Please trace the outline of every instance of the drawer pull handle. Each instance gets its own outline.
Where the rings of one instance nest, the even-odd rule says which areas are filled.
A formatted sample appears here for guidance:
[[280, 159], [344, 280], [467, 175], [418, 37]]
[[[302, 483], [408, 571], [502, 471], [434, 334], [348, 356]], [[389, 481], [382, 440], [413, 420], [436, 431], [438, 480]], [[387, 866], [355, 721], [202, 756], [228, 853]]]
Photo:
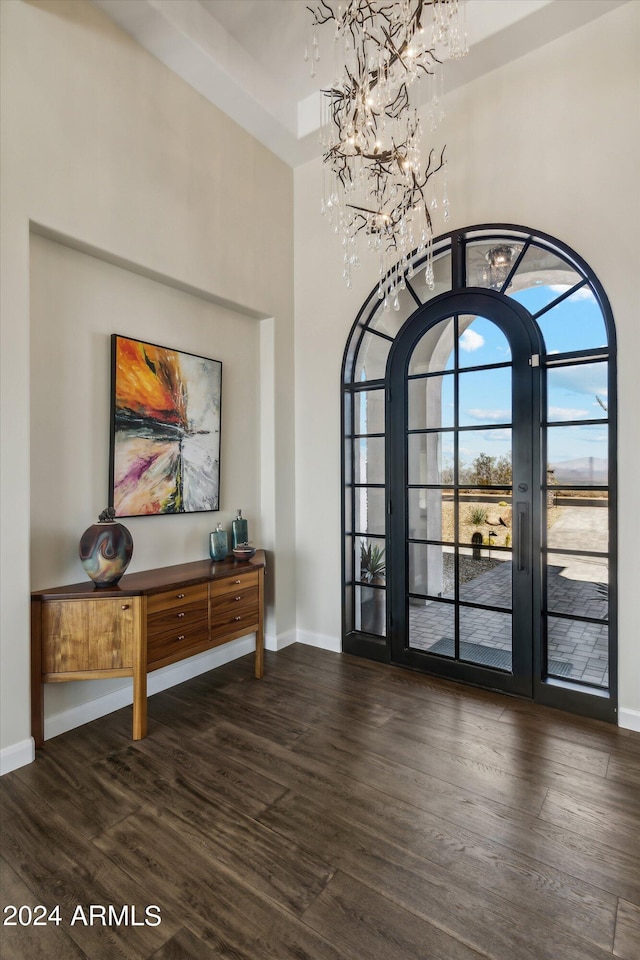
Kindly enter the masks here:
[[234, 616], [234, 621], [240, 621], [242, 619], [241, 616], [236, 616], [235, 618]]
[[182, 599], [186, 596], [185, 595], [184, 593], [180, 593], [178, 594], [177, 595], [177, 599]]
[[236, 584], [240, 584], [241, 582], [241, 580], [239, 579], [237, 579], [233, 582]]
[[177, 639], [180, 641], [184, 640], [185, 639], [185, 635], [179, 635]]
[[179, 618], [183, 618], [185, 615], [184, 611], [177, 614], [178, 619]]
[[122, 610], [126, 610], [129, 609], [130, 605], [128, 604], [123, 604], [121, 607]]
[[237, 596], [233, 599], [235, 599], [235, 601], [239, 601], [243, 598], [241, 596]]

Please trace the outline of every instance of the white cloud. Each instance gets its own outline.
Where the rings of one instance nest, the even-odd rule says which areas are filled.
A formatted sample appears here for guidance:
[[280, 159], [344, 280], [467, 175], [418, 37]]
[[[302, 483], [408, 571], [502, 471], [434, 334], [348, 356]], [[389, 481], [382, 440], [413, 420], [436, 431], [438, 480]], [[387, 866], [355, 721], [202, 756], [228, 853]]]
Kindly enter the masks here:
[[550, 419], [557, 420], [578, 420], [584, 418], [589, 418], [589, 411], [584, 409], [568, 408], [554, 406], [550, 406], [548, 413]]
[[459, 338], [460, 348], [466, 352], [472, 352], [481, 348], [485, 343], [484, 337], [472, 329], [466, 329]]
[[511, 411], [507, 409], [486, 409], [472, 408], [467, 410], [467, 415], [473, 420], [479, 423], [506, 423], [510, 421], [511, 417]]

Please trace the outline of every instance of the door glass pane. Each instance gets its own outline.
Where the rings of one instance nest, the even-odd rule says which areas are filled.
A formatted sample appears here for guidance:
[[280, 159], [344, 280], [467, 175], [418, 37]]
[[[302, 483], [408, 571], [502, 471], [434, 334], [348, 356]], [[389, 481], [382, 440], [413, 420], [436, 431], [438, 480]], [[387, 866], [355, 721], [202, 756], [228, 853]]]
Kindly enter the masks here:
[[547, 368], [547, 390], [548, 418], [549, 422], [607, 418], [608, 363], [604, 362], [599, 363], [577, 364]]
[[474, 286], [501, 290], [508, 274], [523, 247], [523, 243], [518, 241], [484, 240], [468, 244], [466, 248], [466, 256], [467, 282], [469, 286]]
[[386, 579], [386, 544], [384, 538], [369, 535], [365, 537], [359, 536], [354, 538], [355, 552], [355, 575], [354, 579], [367, 584], [373, 584], [379, 586], [384, 586]]
[[512, 517], [511, 496], [507, 502], [499, 493], [483, 495], [461, 497], [458, 508], [458, 538], [460, 543], [473, 544], [482, 547], [503, 547], [510, 548], [512, 544]]
[[352, 494], [353, 488], [349, 485], [344, 488], [344, 507], [345, 529], [346, 532], [353, 532], [353, 522], [352, 499]]
[[547, 602], [549, 611], [572, 616], [580, 616], [603, 620], [608, 619], [608, 561], [606, 557], [595, 557], [571, 554], [563, 554], [553, 551], [548, 554], [547, 563]]
[[429, 329], [420, 339], [414, 348], [409, 362], [408, 375], [412, 375], [443, 371], [452, 369], [454, 364], [454, 322], [452, 317], [439, 322]]
[[452, 489], [426, 488], [412, 488], [407, 491], [408, 505], [408, 534], [410, 538], [415, 539], [441, 540], [452, 543], [454, 539], [454, 506]]
[[423, 429], [427, 428], [436, 429], [453, 427], [454, 415], [454, 377], [452, 373], [444, 376], [428, 377], [408, 381], [408, 429]]
[[354, 371], [354, 380], [358, 382], [381, 379], [385, 377], [387, 359], [392, 341], [373, 334], [369, 332], [365, 332], [359, 348]]
[[371, 586], [355, 586], [355, 628], [374, 635], [386, 636], [386, 590]]
[[511, 670], [512, 632], [512, 614], [461, 606], [459, 610], [460, 650], [460, 659], [502, 670]]
[[579, 681], [603, 688], [608, 688], [608, 625], [554, 617], [549, 616], [547, 626], [547, 671], [550, 676]]
[[511, 554], [506, 551], [498, 551], [487, 548], [460, 548], [458, 559], [459, 597], [464, 601], [490, 606], [496, 606], [509, 611], [512, 607], [512, 569]]
[[372, 438], [362, 438], [354, 441], [354, 470], [353, 479], [355, 483], [368, 484], [385, 484], [385, 437], [374, 437]]
[[459, 378], [459, 426], [501, 423], [510, 423], [512, 406], [511, 375], [511, 367], [460, 373]]
[[354, 433], [359, 434], [368, 434], [385, 433], [385, 392], [383, 388], [378, 390], [360, 391], [356, 392], [353, 397], [354, 411]]
[[547, 511], [547, 544], [550, 549], [581, 550], [606, 553], [608, 549], [609, 534], [608, 525], [608, 492], [600, 490], [569, 491], [550, 487]]
[[413, 484], [427, 485], [450, 484], [453, 480], [454, 432], [435, 432], [424, 434], [409, 434], [407, 439], [408, 447], [408, 483]]
[[356, 524], [355, 528], [357, 532], [384, 536], [385, 532], [386, 506], [386, 492], [384, 488], [362, 487], [354, 488]]
[[344, 543], [345, 575], [345, 582], [351, 582], [353, 578], [353, 565], [354, 543], [353, 537], [347, 536]]
[[426, 274], [424, 266], [416, 270], [413, 277], [408, 280], [423, 304], [434, 297], [451, 290], [451, 254], [447, 252], [433, 258], [434, 290], [428, 287], [426, 281]]
[[425, 596], [453, 598], [454, 594], [455, 560], [453, 548], [434, 544], [408, 543], [409, 563], [409, 592]]
[[582, 279], [581, 275], [568, 263], [553, 253], [531, 245], [526, 252], [506, 293], [525, 306], [530, 312], [534, 314], [552, 302]]
[[552, 426], [547, 429], [547, 459], [557, 484], [581, 485], [608, 484], [608, 429], [606, 424], [600, 425], [568, 426]]
[[398, 310], [394, 308], [395, 297], [389, 298], [389, 309], [385, 310], [382, 300], [379, 308], [369, 324], [371, 328], [395, 338], [407, 319], [418, 309], [418, 305], [409, 290], [398, 290], [397, 299]]
[[409, 604], [409, 645], [413, 648], [440, 654], [449, 657], [454, 657], [455, 649], [454, 645], [455, 629], [455, 605], [436, 601], [410, 599]]
[[507, 362], [511, 361], [511, 352], [508, 340], [496, 324], [484, 317], [459, 316], [459, 353], [458, 362], [460, 368], [480, 366]]
[[603, 316], [597, 301], [590, 288], [585, 285], [572, 295], [551, 309], [536, 320], [543, 337], [547, 353], [577, 351], [605, 347], [607, 343], [607, 335]]
[[[510, 487], [512, 475], [511, 429], [505, 428], [496, 430], [459, 431], [459, 483], [476, 487], [495, 485], [505, 488]], [[504, 488], [499, 496], [503, 499], [508, 490]]]

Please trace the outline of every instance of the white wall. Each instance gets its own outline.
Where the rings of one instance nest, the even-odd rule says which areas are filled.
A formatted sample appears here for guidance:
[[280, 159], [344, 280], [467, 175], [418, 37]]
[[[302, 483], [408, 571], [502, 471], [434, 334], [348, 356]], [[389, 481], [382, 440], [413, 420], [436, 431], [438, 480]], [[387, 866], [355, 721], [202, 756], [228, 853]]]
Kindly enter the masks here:
[[[110, 334], [114, 332], [222, 360], [221, 503], [220, 512], [124, 519], [134, 539], [134, 553], [128, 572], [181, 562], [184, 557], [204, 557], [208, 551], [208, 534], [219, 520], [229, 531], [236, 507], [241, 505], [250, 525], [250, 537], [257, 543], [263, 543], [260, 513], [260, 447], [259, 443], [260, 329], [259, 321], [35, 235], [31, 239], [30, 268], [31, 312], [31, 527], [30, 560], [32, 590], [87, 579], [78, 556], [77, 542], [84, 528], [95, 521], [108, 502], [110, 399]], [[45, 713], [49, 717], [124, 685], [122, 681], [109, 683], [55, 684], [45, 686]]]
[[[231, 458], [229, 484], [223, 491], [223, 515], [254, 502], [263, 544], [271, 555], [269, 629], [280, 636], [295, 625], [293, 404], [292, 171], [146, 52], [89, 3], [61, 0], [4, 0], [0, 3], [2, 127], [1, 133], [0, 234], [2, 277], [0, 308], [2, 462], [1, 467], [1, 748], [21, 763], [30, 749], [29, 706], [30, 484], [30, 404], [41, 432], [40, 415], [56, 373], [34, 346], [34, 370], [44, 380], [31, 384], [29, 272], [34, 268], [34, 330], [56, 323], [64, 337], [77, 321], [78, 340], [72, 348], [93, 367], [95, 384], [85, 372], [86, 405], [56, 438], [72, 450], [70, 472], [53, 480], [58, 496], [67, 482], [77, 497], [76, 508], [66, 501], [56, 529], [42, 515], [43, 478], [34, 476], [34, 521], [48, 540], [60, 543], [49, 559], [33, 558], [38, 585], [55, 584], [58, 574], [78, 579], [74, 556], [78, 537], [104, 502], [104, 451], [100, 437], [104, 385], [97, 373], [106, 333], [156, 329], [151, 313], [157, 307], [158, 341], [217, 356], [215, 334], [224, 328], [229, 374], [238, 357], [230, 348], [234, 330], [259, 322], [258, 337], [251, 333], [250, 377], [259, 354], [260, 381], [238, 412], [231, 409], [236, 387], [231, 386], [225, 415], [242, 418], [260, 397], [260, 423], [255, 427], [231, 423], [250, 444], [249, 458], [260, 469], [245, 488]], [[169, 284], [147, 301], [151, 281], [123, 274], [114, 284], [114, 316], [108, 321], [109, 302], [96, 303], [111, 268], [93, 262], [67, 304], [64, 288], [55, 288], [56, 317], [48, 316], [40, 239], [32, 240], [37, 263], [30, 262], [30, 222], [69, 239], [69, 243]], [[207, 555], [203, 536], [216, 514], [199, 524], [184, 518], [155, 518], [135, 523], [136, 564], [186, 561]], [[60, 246], [52, 254], [69, 280], [81, 258]], [[144, 290], [137, 315], [123, 316], [124, 293]], [[185, 301], [169, 286], [192, 291], [187, 317], [174, 323], [171, 313]], [[80, 441], [88, 442], [96, 473], [78, 463]], [[99, 312], [86, 327], [79, 321], [83, 303]], [[170, 555], [165, 553], [170, 519], [177, 522]], [[75, 401], [71, 391], [62, 404], [67, 414]], [[34, 469], [42, 469], [41, 455], [35, 443]], [[201, 300], [220, 301], [225, 311]], [[197, 337], [197, 326], [212, 328]], [[250, 499], [238, 503], [238, 492]]]
[[[640, 727], [640, 596], [637, 583], [640, 518], [637, 501], [640, 472], [640, 433], [637, 359], [640, 354], [639, 289], [636, 261], [640, 242], [640, 198], [638, 188], [640, 135], [638, 122], [640, 3], [629, 3], [584, 27], [452, 93], [446, 98], [447, 118], [435, 141], [447, 144], [452, 219], [447, 229], [489, 222], [518, 223], [565, 241], [587, 260], [609, 294], [619, 337], [619, 391], [620, 705], [626, 712], [622, 721]], [[340, 361], [348, 333], [360, 305], [377, 280], [376, 264], [368, 261], [355, 276], [354, 290], [348, 292], [341, 278], [341, 248], [317, 210], [322, 180], [319, 160], [295, 170], [296, 448], [298, 575], [298, 633], [335, 642], [340, 634], [340, 536], [336, 521], [340, 508], [340, 428], [339, 405]], [[443, 222], [435, 222], [436, 233], [446, 232]]]

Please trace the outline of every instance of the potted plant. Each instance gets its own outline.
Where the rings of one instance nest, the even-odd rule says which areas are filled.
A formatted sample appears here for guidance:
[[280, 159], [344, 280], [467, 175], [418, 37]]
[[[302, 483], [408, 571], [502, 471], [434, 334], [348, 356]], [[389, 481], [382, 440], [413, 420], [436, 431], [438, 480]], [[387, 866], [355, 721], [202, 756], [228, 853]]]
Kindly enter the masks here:
[[361, 587], [361, 630], [368, 633], [384, 636], [386, 631], [386, 591], [382, 588], [386, 583], [386, 571], [385, 548], [362, 542], [360, 556], [360, 581], [373, 586]]

